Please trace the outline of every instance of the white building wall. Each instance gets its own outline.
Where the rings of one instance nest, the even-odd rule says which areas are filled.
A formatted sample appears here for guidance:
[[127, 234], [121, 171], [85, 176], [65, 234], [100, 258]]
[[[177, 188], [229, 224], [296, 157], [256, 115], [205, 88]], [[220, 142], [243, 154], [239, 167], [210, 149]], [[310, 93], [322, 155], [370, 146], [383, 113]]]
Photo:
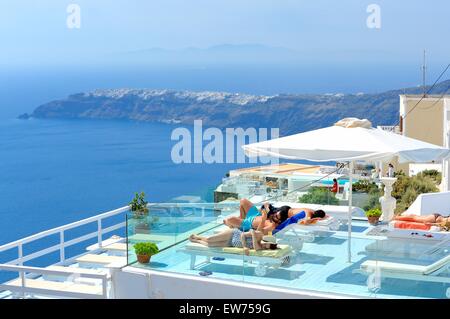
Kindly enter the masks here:
[[131, 267], [126, 267], [121, 270], [117, 270], [112, 273], [113, 289], [115, 298], [124, 299], [134, 298], [135, 299], [238, 299], [283, 299], [292, 298], [296, 299], [351, 298], [357, 298], [352, 296], [291, 290], [284, 289], [262, 285], [236, 282], [210, 278], [197, 277], [179, 274], [154, 271]]

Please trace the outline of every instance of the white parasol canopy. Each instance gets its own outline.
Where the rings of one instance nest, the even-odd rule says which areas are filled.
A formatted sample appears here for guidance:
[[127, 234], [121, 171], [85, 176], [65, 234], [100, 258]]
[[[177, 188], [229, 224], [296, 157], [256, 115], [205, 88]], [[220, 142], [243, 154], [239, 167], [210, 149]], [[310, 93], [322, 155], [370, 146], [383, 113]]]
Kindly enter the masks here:
[[[403, 136], [398, 134], [371, 127], [370, 121], [353, 118], [347, 118], [338, 122], [333, 126], [261, 142], [246, 145], [242, 147], [248, 156], [269, 156], [289, 159], [315, 161], [313, 162], [330, 161], [349, 162], [351, 173], [354, 161], [387, 161], [397, 156], [400, 162], [423, 162], [440, 161], [450, 157], [450, 149]], [[352, 189], [352, 174], [350, 174], [349, 209], [348, 223], [349, 241], [349, 262], [351, 258], [350, 248], [351, 233]]]
[[270, 156], [291, 159], [307, 160], [316, 162], [327, 161], [357, 161], [361, 160], [370, 161], [387, 161], [398, 155], [399, 163], [408, 162], [423, 162], [440, 161], [450, 157], [450, 150], [443, 147], [379, 129], [358, 127], [348, 128], [340, 126], [329, 127], [306, 132], [243, 146], [245, 153], [249, 156]]

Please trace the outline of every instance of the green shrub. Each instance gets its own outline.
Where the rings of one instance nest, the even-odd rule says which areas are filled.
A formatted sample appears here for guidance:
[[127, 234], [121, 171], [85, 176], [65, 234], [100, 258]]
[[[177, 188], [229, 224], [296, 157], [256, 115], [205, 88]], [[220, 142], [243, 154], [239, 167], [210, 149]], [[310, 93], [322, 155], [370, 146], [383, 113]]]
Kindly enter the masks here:
[[410, 184], [410, 177], [409, 177], [402, 175], [397, 177], [397, 181], [393, 184], [393, 189], [391, 193], [392, 196], [399, 201]]
[[159, 250], [156, 244], [148, 242], [140, 242], [142, 243], [137, 243], [133, 245], [136, 255], [149, 255], [151, 256], [156, 254], [160, 251]]
[[428, 177], [431, 179], [438, 185], [440, 184], [442, 179], [442, 175], [439, 171], [432, 169], [430, 170], [425, 170], [417, 174], [416, 176], [421, 177]]
[[365, 213], [367, 217], [379, 217], [383, 214], [382, 213], [381, 209], [377, 208], [372, 208], [374, 209], [367, 210]]
[[370, 190], [368, 194], [369, 196], [367, 201], [363, 208], [365, 211], [376, 208], [380, 209], [381, 207], [379, 200], [382, 195], [383, 197], [383, 189], [374, 188]]
[[368, 180], [360, 180], [354, 183], [353, 184], [353, 191], [357, 192], [368, 193], [372, 190], [377, 189], [378, 189], [378, 187], [375, 183]]
[[[426, 193], [438, 192], [437, 182], [439, 179], [439, 175], [432, 172], [427, 172], [423, 171], [426, 173], [422, 174], [420, 173], [415, 176], [410, 177], [404, 176], [398, 176], [398, 180], [394, 183], [393, 187], [392, 196], [397, 199], [397, 204], [395, 212], [397, 214], [404, 212], [414, 202], [418, 195]], [[433, 175], [435, 179], [432, 178]]]
[[405, 172], [403, 170], [399, 170], [399, 171], [394, 172], [394, 177], [405, 176], [406, 176]]
[[299, 202], [302, 203], [327, 204], [330, 205], [335, 205], [339, 204], [339, 201], [332, 192], [326, 188], [322, 187], [311, 187], [308, 191], [308, 193], [300, 197], [299, 198]]
[[137, 218], [141, 218], [147, 215], [148, 215], [149, 211], [148, 206], [147, 208], [148, 203], [145, 199], [145, 194], [146, 193], [143, 192], [139, 193], [135, 193], [135, 196], [129, 204], [130, 208], [130, 210], [134, 213], [134, 217]]

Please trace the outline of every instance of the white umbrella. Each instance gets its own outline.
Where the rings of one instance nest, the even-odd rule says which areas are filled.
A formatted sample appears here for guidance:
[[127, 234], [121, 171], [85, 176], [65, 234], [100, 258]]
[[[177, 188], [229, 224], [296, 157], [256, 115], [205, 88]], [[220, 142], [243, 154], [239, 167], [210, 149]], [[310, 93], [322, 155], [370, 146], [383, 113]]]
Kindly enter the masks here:
[[269, 156], [289, 159], [315, 161], [313, 162], [330, 161], [349, 162], [350, 170], [349, 211], [348, 222], [349, 236], [349, 262], [351, 257], [350, 250], [352, 198], [352, 177], [353, 163], [358, 160], [371, 161], [387, 161], [397, 156], [400, 162], [423, 162], [440, 161], [450, 157], [450, 150], [446, 148], [379, 129], [372, 128], [370, 121], [351, 118], [341, 120], [333, 126], [252, 144], [244, 145], [243, 149], [248, 156]]

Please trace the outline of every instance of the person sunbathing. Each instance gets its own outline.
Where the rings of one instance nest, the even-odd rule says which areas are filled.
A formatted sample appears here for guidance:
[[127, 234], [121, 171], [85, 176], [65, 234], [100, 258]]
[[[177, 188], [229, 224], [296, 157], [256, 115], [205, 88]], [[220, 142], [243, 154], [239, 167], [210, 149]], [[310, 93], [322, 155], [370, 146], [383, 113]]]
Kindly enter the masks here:
[[290, 218], [295, 216], [295, 222], [302, 224], [311, 224], [316, 222], [326, 217], [325, 211], [318, 209], [320, 210], [314, 210], [307, 208], [292, 208], [289, 206], [283, 206], [274, 210], [274, 214], [271, 214], [269, 218], [273, 223], [277, 224], [276, 228], [284, 222], [285, 222], [284, 216], [287, 216], [290, 220]]
[[432, 214], [424, 216], [411, 215], [407, 216], [396, 216], [395, 215], [394, 220], [398, 221], [402, 221], [420, 223], [430, 226], [438, 226], [442, 228], [447, 230], [450, 229], [450, 215], [444, 216], [438, 213], [434, 213], [436, 214]]
[[[240, 204], [240, 216], [231, 216], [224, 219], [223, 223], [231, 228], [239, 228], [242, 232], [247, 232], [251, 229], [258, 229], [259, 226], [262, 225], [261, 231], [265, 234], [267, 234], [274, 229], [278, 225], [271, 220], [267, 218], [263, 221], [262, 213], [270, 214], [274, 214], [274, 207], [268, 203], [264, 203], [260, 210], [251, 202], [247, 199], [241, 199]], [[284, 221], [289, 217], [285, 214], [282, 214], [276, 221]]]
[[263, 211], [262, 214], [262, 222], [256, 230], [252, 229], [245, 232], [237, 228], [233, 228], [227, 229], [217, 234], [210, 236], [201, 236], [193, 234], [189, 237], [189, 241], [201, 244], [208, 247], [235, 247], [244, 248], [245, 255], [249, 254], [250, 249], [260, 250], [267, 249], [277, 249], [277, 243], [266, 241], [262, 230], [267, 218], [267, 212]]

